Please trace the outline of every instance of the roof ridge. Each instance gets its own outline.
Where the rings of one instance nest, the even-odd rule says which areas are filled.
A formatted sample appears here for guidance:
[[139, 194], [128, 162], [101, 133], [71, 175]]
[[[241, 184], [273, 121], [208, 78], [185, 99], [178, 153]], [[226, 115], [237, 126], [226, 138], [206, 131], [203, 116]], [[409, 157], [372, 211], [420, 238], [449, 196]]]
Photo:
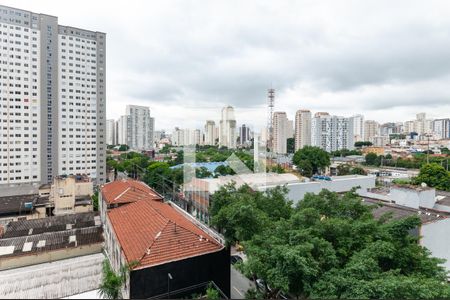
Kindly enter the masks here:
[[165, 229], [171, 221], [170, 219], [166, 218], [167, 221], [163, 228], [162, 228], [152, 240], [149, 246], [145, 248], [145, 252], [144, 253], [138, 261], [141, 262], [144, 257], [150, 254], [147, 254], [147, 250], [151, 249], [151, 248], [155, 243], [157, 241], [161, 234]]

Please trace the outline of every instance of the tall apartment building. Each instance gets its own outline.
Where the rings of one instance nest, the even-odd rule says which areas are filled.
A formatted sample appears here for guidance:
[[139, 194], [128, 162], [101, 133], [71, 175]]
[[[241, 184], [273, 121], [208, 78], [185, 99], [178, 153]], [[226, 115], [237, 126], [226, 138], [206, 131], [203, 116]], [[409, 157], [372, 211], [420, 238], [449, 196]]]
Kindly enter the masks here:
[[71, 27], [58, 25], [58, 17], [13, 8], [0, 5], [0, 113], [1, 117], [0, 130], [1, 141], [0, 148], [0, 185], [35, 184], [51, 182], [56, 175], [86, 174], [98, 183], [104, 183], [106, 179], [105, 78], [105, 34]]
[[359, 141], [363, 141], [364, 137], [364, 116], [360, 114], [358, 114], [351, 117], [350, 118], [351, 125], [350, 129], [351, 129], [353, 133], [353, 137], [355, 142]]
[[207, 145], [215, 145], [216, 134], [215, 133], [215, 122], [212, 120], [207, 120], [206, 123], [204, 130], [205, 132], [205, 137], [204, 144]]
[[236, 138], [237, 140], [236, 131], [236, 121], [234, 113], [234, 110], [232, 106], [227, 106], [222, 109], [219, 131], [220, 131], [219, 136], [219, 145], [224, 146], [230, 149], [236, 149]]
[[437, 119], [433, 121], [433, 133], [440, 139], [450, 139], [450, 118], [445, 118], [447, 119]]
[[311, 124], [312, 116], [310, 110], [297, 110], [295, 118], [295, 128], [294, 132], [295, 136], [295, 151], [296, 151], [304, 147], [304, 146], [311, 145]]
[[379, 130], [380, 126], [379, 123], [373, 120], [368, 120], [364, 122], [364, 141], [374, 142], [373, 141], [373, 139], [374, 137], [379, 135]]
[[116, 122], [117, 134], [117, 144], [120, 145], [128, 145], [128, 139], [129, 133], [128, 135], [129, 129], [129, 116], [125, 115], [119, 118]]
[[112, 119], [108, 119], [106, 122], [106, 144], [109, 145], [115, 145], [117, 144], [116, 139], [116, 130], [115, 121]]
[[126, 105], [126, 114], [128, 117], [128, 129], [127, 134], [128, 146], [133, 149], [140, 150], [146, 150], [153, 149], [154, 145], [153, 139], [154, 123], [154, 119], [150, 117], [150, 111], [149, 107], [133, 105]]
[[243, 145], [249, 142], [250, 142], [251, 137], [250, 136], [250, 128], [244, 124], [240, 127], [239, 128], [239, 132], [240, 144]]
[[346, 118], [338, 116], [331, 116], [325, 113], [316, 113], [314, 119], [313, 117], [311, 125], [312, 137], [312, 145], [319, 147], [328, 152], [345, 149], [354, 149], [354, 141], [352, 131], [350, 128], [351, 123], [348, 117]]
[[280, 154], [287, 154], [287, 139], [288, 125], [289, 127], [287, 116], [285, 112], [273, 112], [273, 126], [272, 124], [273, 131], [273, 152]]

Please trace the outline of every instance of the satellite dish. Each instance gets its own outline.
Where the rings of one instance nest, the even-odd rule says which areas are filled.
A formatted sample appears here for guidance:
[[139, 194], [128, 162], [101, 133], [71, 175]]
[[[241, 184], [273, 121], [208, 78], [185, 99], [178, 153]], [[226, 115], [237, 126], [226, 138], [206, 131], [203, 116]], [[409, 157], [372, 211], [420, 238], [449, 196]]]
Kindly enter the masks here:
[[426, 188], [427, 186], [428, 185], [424, 182], [422, 182], [421, 185], [422, 188]]

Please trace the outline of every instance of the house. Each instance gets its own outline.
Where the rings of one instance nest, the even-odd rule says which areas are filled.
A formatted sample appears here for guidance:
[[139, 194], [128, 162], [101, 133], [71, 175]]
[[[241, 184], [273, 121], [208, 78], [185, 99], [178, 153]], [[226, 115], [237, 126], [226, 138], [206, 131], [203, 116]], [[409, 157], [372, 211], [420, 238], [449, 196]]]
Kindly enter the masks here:
[[226, 297], [230, 297], [230, 250], [225, 246], [222, 238], [210, 229], [201, 224], [174, 204], [170, 202], [163, 202], [161, 197], [145, 184], [131, 180], [122, 180], [106, 184], [102, 190], [102, 211], [105, 215], [105, 249], [112, 267], [117, 273], [125, 268], [127, 272], [126, 281], [122, 288], [122, 294], [124, 298], [174, 298], [189, 297], [193, 294], [204, 291], [211, 281]]

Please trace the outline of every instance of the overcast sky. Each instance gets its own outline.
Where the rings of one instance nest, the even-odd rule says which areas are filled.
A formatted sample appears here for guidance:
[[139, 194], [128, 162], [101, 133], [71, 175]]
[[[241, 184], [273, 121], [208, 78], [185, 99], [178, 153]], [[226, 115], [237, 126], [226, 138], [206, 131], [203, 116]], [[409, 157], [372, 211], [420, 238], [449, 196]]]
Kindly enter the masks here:
[[208, 0], [198, 1], [112, 1], [0, 0], [0, 4], [58, 16], [60, 24], [100, 31], [107, 33], [107, 118], [116, 118], [124, 114], [126, 103], [150, 106], [158, 129], [172, 130], [174, 126], [185, 127], [201, 127], [207, 119], [219, 120], [221, 106], [229, 104], [235, 107], [238, 124], [244, 123], [258, 125], [265, 124], [267, 87], [276, 88], [276, 111], [286, 111], [289, 118], [293, 118], [296, 110], [300, 108], [346, 116], [358, 113], [381, 122], [412, 120], [417, 112], [425, 112], [431, 117], [450, 117], [450, 1], [337, 1], [260, 1], [212, 1]]

